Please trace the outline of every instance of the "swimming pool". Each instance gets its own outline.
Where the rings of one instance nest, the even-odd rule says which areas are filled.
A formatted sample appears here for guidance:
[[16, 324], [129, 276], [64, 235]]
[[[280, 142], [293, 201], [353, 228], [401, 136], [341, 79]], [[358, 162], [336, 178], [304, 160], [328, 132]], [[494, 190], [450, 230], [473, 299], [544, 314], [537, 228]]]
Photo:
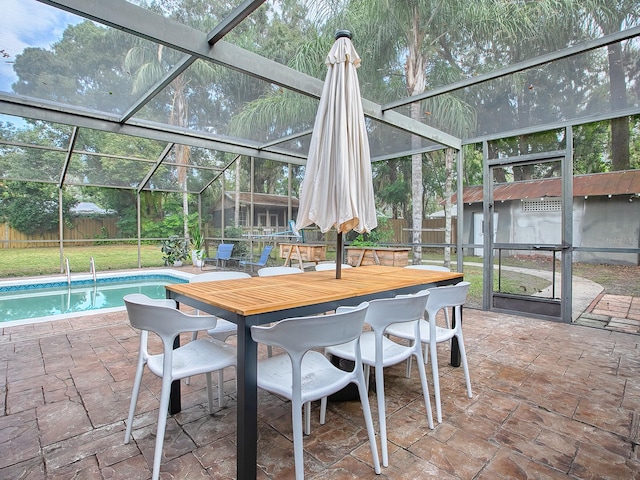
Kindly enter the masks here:
[[95, 283], [91, 275], [72, 275], [70, 286], [66, 276], [40, 278], [36, 279], [5, 281], [0, 282], [0, 328], [22, 324], [49, 321], [100, 312], [102, 313], [124, 309], [123, 296], [132, 293], [143, 293], [153, 298], [165, 298], [165, 285], [174, 283], [187, 283], [192, 275], [172, 270], [152, 270], [141, 272], [127, 272], [103, 274], [97, 275]]

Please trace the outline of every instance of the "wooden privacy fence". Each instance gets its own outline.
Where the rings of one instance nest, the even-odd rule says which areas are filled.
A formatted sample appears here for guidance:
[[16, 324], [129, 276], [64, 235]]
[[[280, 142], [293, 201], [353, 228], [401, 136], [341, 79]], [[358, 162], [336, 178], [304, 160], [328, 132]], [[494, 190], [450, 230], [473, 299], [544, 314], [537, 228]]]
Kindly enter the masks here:
[[[445, 244], [445, 218], [435, 218], [433, 219], [425, 219], [422, 223], [422, 244]], [[389, 225], [394, 229], [394, 237], [391, 243], [402, 244], [408, 244], [412, 243], [412, 237], [410, 229], [410, 222], [405, 219], [388, 219]], [[457, 235], [456, 222], [454, 218], [451, 226], [452, 230], [451, 237], [451, 243], [456, 243]]]
[[[64, 224], [63, 237], [65, 241], [65, 245], [75, 245], [79, 246], [92, 244], [91, 242], [83, 241], [73, 242], [73, 240], [89, 240], [93, 239], [97, 241], [106, 238], [115, 238], [117, 235], [116, 218], [74, 218]], [[39, 233], [32, 235], [28, 235], [11, 228], [7, 223], [0, 223], [0, 249], [14, 248], [57, 247], [60, 240], [58, 229]]]
[[[93, 240], [98, 241], [104, 238], [117, 238], [117, 218], [107, 217], [105, 218], [73, 218], [70, 225], [65, 223], [63, 234], [65, 245], [90, 245], [86, 240]], [[51, 246], [57, 246], [59, 239], [59, 233], [57, 229], [32, 235], [27, 235], [12, 228], [7, 223], [0, 223], [0, 249], [15, 248], [27, 248]], [[423, 220], [422, 244], [444, 244], [445, 218]], [[409, 220], [401, 219], [389, 219], [388, 223], [395, 233], [390, 243], [401, 244], [408, 244], [412, 242]], [[331, 232], [322, 236], [319, 232], [309, 231], [308, 236], [305, 240], [312, 243], [326, 241], [333, 245], [335, 241], [335, 232]], [[452, 224], [452, 232], [451, 243], [456, 243], [456, 224], [455, 220]], [[73, 243], [74, 240], [85, 240]]]

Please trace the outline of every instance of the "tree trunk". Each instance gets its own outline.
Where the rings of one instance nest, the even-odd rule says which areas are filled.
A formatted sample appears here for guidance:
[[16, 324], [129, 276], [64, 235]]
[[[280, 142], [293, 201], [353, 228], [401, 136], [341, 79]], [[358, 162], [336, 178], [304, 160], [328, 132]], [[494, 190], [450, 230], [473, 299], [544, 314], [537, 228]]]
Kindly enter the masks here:
[[182, 145], [175, 145], [176, 155], [176, 159], [178, 164], [177, 168], [178, 172], [178, 181], [179, 187], [182, 193], [183, 221], [183, 230], [184, 236], [187, 240], [189, 238], [188, 223], [188, 215], [189, 211], [188, 206], [187, 179], [187, 175], [186, 173], [189, 155], [189, 147]]
[[[447, 148], [445, 151], [445, 189], [444, 193], [445, 205], [445, 233], [444, 244], [451, 244], [452, 234], [452, 204], [451, 199], [452, 195], [453, 173], [453, 169], [455, 150], [451, 148]], [[451, 247], [446, 246], [444, 250], [444, 266], [450, 269], [451, 259]]]
[[[178, 184], [183, 196], [183, 230], [185, 239], [189, 239], [188, 222], [188, 212], [187, 173], [187, 166], [189, 162], [190, 147], [178, 144], [175, 147], [175, 152], [177, 167]], [[182, 127], [188, 127], [188, 110], [187, 97], [185, 92], [186, 86], [183, 78], [179, 77], [172, 84], [174, 91], [172, 101], [172, 107], [169, 120], [170, 124]], [[161, 49], [159, 54], [161, 55]]]
[[[627, 107], [627, 101], [625, 75], [622, 63], [622, 53], [620, 44], [616, 43], [608, 46], [609, 77], [610, 79], [610, 103], [612, 111], [623, 109]], [[629, 121], [628, 117], [622, 117], [611, 120], [611, 142], [612, 164], [611, 169], [617, 171], [630, 169], [629, 137]]]
[[240, 186], [241, 163], [240, 161], [241, 157], [237, 157], [235, 164], [235, 190], [236, 192], [234, 210], [234, 226], [238, 227], [240, 223], [240, 196], [239, 198]]
[[[407, 42], [409, 51], [405, 65], [408, 96], [420, 94], [426, 89], [425, 66], [425, 59], [421, 49], [423, 39], [420, 32], [420, 18], [417, 12], [413, 16], [412, 26], [407, 35]], [[415, 154], [411, 156], [412, 174], [412, 224], [413, 264], [422, 264], [422, 239], [423, 197], [424, 191], [422, 177], [422, 154]], [[421, 102], [415, 102], [410, 105], [410, 117], [417, 121], [421, 121]], [[421, 137], [411, 136], [412, 149], [419, 149], [422, 145]]]

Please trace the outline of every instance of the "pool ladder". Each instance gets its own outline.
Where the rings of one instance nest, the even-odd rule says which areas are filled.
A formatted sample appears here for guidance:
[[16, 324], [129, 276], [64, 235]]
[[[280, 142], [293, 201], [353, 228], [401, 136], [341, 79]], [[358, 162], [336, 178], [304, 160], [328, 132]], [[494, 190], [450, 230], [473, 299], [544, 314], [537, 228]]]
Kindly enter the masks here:
[[[90, 257], [90, 272], [92, 275], [93, 281], [95, 285], [97, 283], [96, 272], [95, 261], [93, 257]], [[71, 284], [71, 275], [69, 261], [68, 257], [65, 257], [65, 265], [67, 280], [68, 285], [70, 286]]]
[[95, 285], [97, 282], [96, 273], [96, 269], [95, 264], [94, 257], [90, 257], [90, 272], [92, 275], [93, 281]]
[[67, 280], [68, 285], [70, 286], [71, 284], [71, 279], [70, 270], [69, 261], [68, 257], [65, 257], [65, 265]]

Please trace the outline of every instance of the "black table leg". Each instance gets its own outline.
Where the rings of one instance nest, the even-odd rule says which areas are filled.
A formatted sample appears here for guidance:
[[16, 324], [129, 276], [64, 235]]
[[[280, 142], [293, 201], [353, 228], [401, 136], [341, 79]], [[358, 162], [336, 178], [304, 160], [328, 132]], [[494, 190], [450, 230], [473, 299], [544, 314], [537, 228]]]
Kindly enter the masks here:
[[[180, 380], [176, 380], [172, 382], [170, 394], [169, 407], [169, 414], [172, 415], [179, 413], [181, 410], [181, 393]], [[173, 346], [174, 350], [180, 347], [180, 339], [178, 335], [174, 340], [174, 344]]]
[[238, 317], [238, 330], [237, 353], [238, 357], [237, 372], [238, 403], [237, 410], [237, 480], [256, 480], [257, 452], [257, 344], [253, 341], [250, 330], [251, 322], [245, 317]]
[[[459, 347], [458, 339], [454, 336], [451, 340], [451, 358], [450, 362], [453, 367], [459, 367], [461, 364], [461, 357]], [[457, 320], [458, 321], [462, 322], [462, 310], [461, 306], [458, 310], [455, 306], [452, 310], [452, 317], [451, 319], [452, 323], [451, 327], [455, 328]], [[459, 313], [459, 319], [455, 317], [457, 317], [457, 310]]]

